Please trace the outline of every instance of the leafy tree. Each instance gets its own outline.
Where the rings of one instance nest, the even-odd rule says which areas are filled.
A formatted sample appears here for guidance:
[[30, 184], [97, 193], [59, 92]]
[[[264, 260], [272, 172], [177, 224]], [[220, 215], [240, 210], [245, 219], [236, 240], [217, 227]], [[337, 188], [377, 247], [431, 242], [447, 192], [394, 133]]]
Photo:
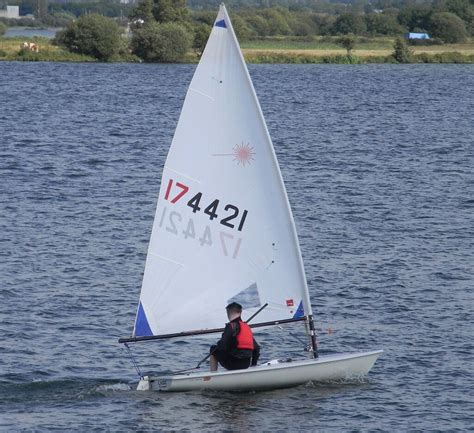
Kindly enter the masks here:
[[186, 0], [154, 0], [153, 13], [156, 20], [163, 23], [168, 22], [183, 22], [189, 20], [189, 12], [186, 5]]
[[243, 41], [244, 40], [248, 40], [252, 35], [254, 33], [247, 24], [245, 20], [238, 15], [233, 15], [231, 19], [232, 21], [232, 25], [237, 36], [239, 40]]
[[395, 16], [391, 14], [379, 13], [370, 13], [365, 16], [365, 20], [368, 32], [374, 35], [394, 35], [402, 33], [403, 29], [398, 22]]
[[[119, 17], [123, 14], [128, 15], [133, 8], [133, 6], [126, 4], [122, 4], [118, 2], [106, 1], [96, 1], [88, 0], [85, 2], [78, 2], [77, 0], [73, 2], [61, 3], [50, 3], [48, 9], [50, 13], [66, 11], [78, 17], [84, 15], [94, 13], [109, 17]], [[21, 0], [22, 2], [32, 2], [36, 5], [37, 0]]]
[[312, 18], [318, 30], [317, 34], [323, 35], [327, 35], [331, 34], [333, 26], [335, 22], [335, 20], [334, 16], [328, 15], [319, 14], [315, 14]]
[[266, 21], [268, 26], [268, 35], [287, 35], [291, 33], [291, 30], [289, 26], [285, 16], [282, 10], [278, 8], [264, 9], [262, 15]]
[[344, 13], [338, 16], [331, 29], [333, 34], [348, 34], [350, 33], [355, 34], [359, 34], [363, 33], [366, 29], [365, 23], [362, 17], [358, 15], [351, 13]]
[[246, 21], [253, 31], [259, 36], [266, 36], [270, 34], [269, 24], [267, 22], [262, 16], [255, 14], [250, 14], [249, 16], [245, 16]]
[[315, 22], [312, 18], [313, 14], [305, 13], [292, 13], [292, 18], [289, 23], [293, 34], [296, 36], [308, 36], [313, 35], [317, 33], [318, 28]]
[[474, 21], [474, 1], [469, 2], [469, 0], [447, 0], [446, 5], [447, 11], [455, 14], [467, 23]]
[[20, 4], [19, 5], [19, 11], [20, 15], [24, 15], [35, 14], [37, 13], [37, 4], [36, 0], [22, 0]]
[[398, 16], [398, 20], [401, 25], [405, 27], [410, 31], [419, 30], [426, 30], [429, 28], [431, 13], [432, 15], [432, 8], [427, 5], [408, 5], [400, 9]]
[[430, 29], [433, 36], [442, 40], [448, 43], [453, 43], [462, 42], [466, 38], [467, 34], [463, 20], [453, 13], [447, 12], [435, 13], [431, 18]]
[[4, 23], [0, 22], [0, 36], [4, 35], [7, 29], [7, 27]]
[[108, 60], [119, 52], [121, 45], [121, 35], [119, 27], [113, 19], [104, 17], [96, 14], [91, 14], [80, 17], [77, 21], [69, 23], [66, 29], [58, 33], [55, 39], [55, 43], [66, 47], [69, 51], [92, 56], [100, 60]]
[[348, 35], [342, 37], [338, 39], [338, 43], [344, 48], [347, 50], [347, 55], [350, 57], [354, 48], [356, 44], [356, 40], [354, 36], [352, 35]]
[[174, 22], [164, 23], [153, 22], [144, 25], [144, 26], [135, 30], [132, 37], [131, 46], [133, 53], [147, 62], [168, 62], [170, 63], [182, 61], [190, 48], [191, 48], [192, 38], [184, 26]]
[[393, 54], [392, 54], [395, 60], [399, 63], [409, 63], [411, 62], [413, 57], [413, 53], [409, 48], [406, 43], [402, 38], [397, 38], [394, 45], [394, 50]]
[[72, 21], [76, 19], [74, 15], [68, 12], [64, 11], [55, 12], [51, 13], [45, 17], [41, 22], [52, 27], [60, 27], [65, 28]]
[[213, 11], [205, 11], [201, 12], [194, 12], [192, 16], [193, 20], [198, 22], [199, 23], [203, 23], [212, 26], [215, 20], [216, 16], [215, 12]]
[[128, 17], [131, 22], [137, 24], [141, 19], [144, 23], [148, 23], [154, 21], [153, 10], [153, 0], [140, 0], [134, 9], [130, 13]]
[[204, 24], [199, 24], [195, 26], [193, 43], [192, 47], [198, 56], [201, 56], [203, 52], [210, 34], [212, 27], [208, 25]]
[[40, 19], [41, 20], [45, 18], [48, 14], [48, 1], [46, 0], [38, 0], [36, 5], [35, 16], [35, 17]]

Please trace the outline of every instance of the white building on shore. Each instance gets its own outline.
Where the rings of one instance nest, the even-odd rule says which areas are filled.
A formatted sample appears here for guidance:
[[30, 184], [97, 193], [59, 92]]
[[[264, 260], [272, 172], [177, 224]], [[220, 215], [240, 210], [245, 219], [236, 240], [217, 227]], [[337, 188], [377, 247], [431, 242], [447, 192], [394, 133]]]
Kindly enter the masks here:
[[5, 10], [0, 10], [0, 17], [3, 18], [14, 19], [18, 19], [20, 18], [19, 11], [19, 6], [15, 6], [7, 5]]

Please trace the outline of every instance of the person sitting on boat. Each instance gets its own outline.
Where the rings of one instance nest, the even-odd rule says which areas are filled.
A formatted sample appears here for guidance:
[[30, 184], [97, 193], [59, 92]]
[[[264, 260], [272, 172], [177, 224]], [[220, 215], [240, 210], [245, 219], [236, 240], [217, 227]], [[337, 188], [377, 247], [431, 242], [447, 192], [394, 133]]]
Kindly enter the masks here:
[[229, 321], [226, 325], [221, 338], [216, 345], [212, 345], [210, 349], [210, 371], [217, 371], [218, 363], [227, 370], [231, 370], [246, 369], [250, 366], [256, 366], [260, 354], [260, 350], [259, 346], [255, 340], [250, 326], [241, 320], [242, 306], [236, 302], [232, 302], [226, 308]]

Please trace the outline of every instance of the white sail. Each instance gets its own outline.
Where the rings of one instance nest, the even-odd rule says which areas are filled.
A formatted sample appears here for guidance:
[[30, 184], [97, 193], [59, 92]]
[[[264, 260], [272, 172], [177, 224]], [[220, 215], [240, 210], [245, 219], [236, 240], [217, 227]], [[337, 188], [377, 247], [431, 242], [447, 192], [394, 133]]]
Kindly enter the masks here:
[[293, 218], [270, 137], [249, 75], [225, 7], [221, 6], [205, 50], [191, 82], [164, 169], [156, 213], [148, 253], [133, 336], [145, 336], [219, 328], [227, 321], [225, 307], [232, 299], [242, 304], [247, 318], [263, 304], [269, 304], [252, 322], [257, 323], [294, 318], [311, 314], [307, 285]]

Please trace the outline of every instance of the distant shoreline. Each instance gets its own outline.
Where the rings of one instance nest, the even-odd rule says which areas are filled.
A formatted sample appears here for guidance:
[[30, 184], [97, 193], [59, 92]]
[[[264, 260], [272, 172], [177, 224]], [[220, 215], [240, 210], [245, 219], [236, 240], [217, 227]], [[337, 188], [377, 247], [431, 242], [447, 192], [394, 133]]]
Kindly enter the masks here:
[[[258, 40], [246, 41], [241, 44], [244, 57], [248, 63], [291, 64], [350, 64], [397, 63], [392, 56], [393, 39], [385, 38], [360, 39], [355, 48], [350, 55], [336, 43], [336, 39], [316, 38], [312, 40], [289, 38], [274, 38], [266, 40]], [[43, 37], [20, 37], [0, 37], [0, 60], [9, 61], [42, 61], [65, 62], [97, 62], [97, 60], [89, 56], [69, 52], [62, 48], [52, 45], [50, 39]], [[414, 53], [411, 63], [443, 63], [474, 64], [474, 43], [470, 41], [463, 44], [416, 46], [410, 47]], [[23, 41], [34, 41], [39, 47], [39, 52], [30, 52], [20, 49]], [[111, 62], [137, 63], [137, 59], [133, 56], [124, 55], [115, 57]], [[183, 63], [197, 63], [200, 59], [193, 53], [189, 53], [187, 57]]]

